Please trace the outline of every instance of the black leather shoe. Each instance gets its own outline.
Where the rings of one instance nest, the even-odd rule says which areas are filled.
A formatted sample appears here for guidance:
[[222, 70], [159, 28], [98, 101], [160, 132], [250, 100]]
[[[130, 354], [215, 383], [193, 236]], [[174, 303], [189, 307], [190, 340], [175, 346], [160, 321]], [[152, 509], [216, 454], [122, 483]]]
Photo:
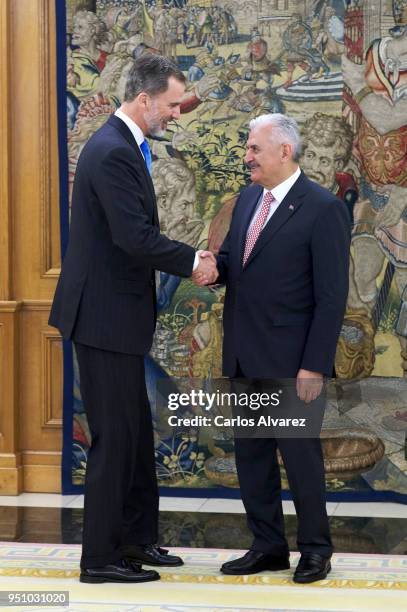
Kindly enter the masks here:
[[290, 567], [288, 554], [287, 556], [275, 556], [258, 551], [249, 550], [243, 557], [224, 563], [221, 567], [221, 572], [225, 574], [236, 575], [254, 574], [265, 570], [274, 571], [289, 569]]
[[325, 579], [331, 570], [330, 556], [327, 558], [315, 553], [303, 553], [294, 574], [293, 581], [299, 583], [309, 583]]
[[125, 546], [121, 550], [124, 557], [129, 560], [153, 566], [170, 566], [174, 567], [183, 565], [183, 561], [180, 557], [173, 555], [169, 555], [167, 550], [151, 543], [147, 545], [142, 545], [138, 546], [134, 545]]
[[91, 583], [118, 582], [127, 582], [129, 583], [159, 580], [160, 576], [155, 570], [143, 570], [141, 564], [129, 562], [122, 558], [120, 561], [101, 567], [95, 568], [81, 569], [80, 582]]

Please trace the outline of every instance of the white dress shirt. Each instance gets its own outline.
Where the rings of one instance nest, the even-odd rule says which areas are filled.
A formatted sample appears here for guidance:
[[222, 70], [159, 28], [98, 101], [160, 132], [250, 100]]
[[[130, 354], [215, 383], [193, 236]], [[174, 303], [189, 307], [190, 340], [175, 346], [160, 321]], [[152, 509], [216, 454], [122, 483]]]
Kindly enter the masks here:
[[280, 204], [286, 196], [289, 191], [298, 179], [301, 173], [299, 166], [297, 169], [291, 176], [271, 190], [264, 188], [262, 196], [257, 204], [256, 209], [249, 226], [248, 232], [255, 221], [260, 211], [263, 200], [267, 192], [270, 190], [275, 200], [270, 204], [270, 210], [266, 221], [263, 227], [266, 225], [271, 217], [275, 212]]
[[[136, 142], [139, 147], [142, 154], [141, 145], [145, 138], [144, 134], [140, 128], [129, 116], [119, 109], [114, 112], [115, 117], [116, 116], [124, 122], [130, 130], [134, 137]], [[199, 257], [196, 252], [193, 266], [193, 270], [195, 270], [199, 264]]]
[[114, 115], [121, 119], [127, 126], [130, 130], [134, 137], [139, 148], [145, 139], [145, 137], [141, 129], [129, 116], [119, 109], [115, 111]]

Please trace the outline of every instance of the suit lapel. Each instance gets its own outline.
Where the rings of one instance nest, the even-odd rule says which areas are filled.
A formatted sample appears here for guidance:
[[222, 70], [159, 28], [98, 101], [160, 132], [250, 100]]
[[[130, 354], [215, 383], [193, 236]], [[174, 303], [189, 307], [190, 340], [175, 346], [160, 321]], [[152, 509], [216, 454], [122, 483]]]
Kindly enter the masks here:
[[[301, 206], [303, 202], [303, 198], [306, 193], [306, 178], [303, 172], [301, 174], [268, 222], [260, 234], [246, 263], [245, 269], [250, 263], [270, 240], [272, 240], [281, 228], [297, 211]], [[246, 233], [243, 237], [245, 241]]]
[[149, 191], [150, 190], [153, 201], [153, 216], [155, 225], [159, 225], [158, 213], [156, 200], [154, 186], [143, 156], [138, 145], [135, 140], [133, 135], [125, 123], [118, 117], [113, 114], [109, 117], [108, 122], [118, 130], [136, 153], [139, 161], [139, 164], [144, 174]]

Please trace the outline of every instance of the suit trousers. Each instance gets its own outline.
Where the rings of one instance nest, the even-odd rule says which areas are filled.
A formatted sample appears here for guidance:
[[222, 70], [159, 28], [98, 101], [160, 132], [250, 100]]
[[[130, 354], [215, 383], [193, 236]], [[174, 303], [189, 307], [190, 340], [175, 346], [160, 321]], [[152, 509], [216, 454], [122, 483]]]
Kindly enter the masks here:
[[[321, 442], [319, 438], [235, 438], [236, 464], [242, 499], [246, 510], [248, 526], [255, 537], [251, 549], [278, 556], [288, 555], [288, 544], [285, 536], [284, 521], [281, 497], [281, 486], [280, 469], [277, 458], [277, 449], [279, 450], [283, 461], [298, 520], [297, 541], [298, 550], [302, 553], [316, 553], [329, 558], [333, 550], [326, 508], [325, 475]], [[245, 378], [239, 364], [236, 377]]]
[[158, 510], [159, 498], [156, 478], [152, 418], [146, 388], [143, 356], [111, 352], [75, 343], [80, 376], [81, 394], [92, 438], [86, 469], [82, 557], [81, 568], [94, 568], [118, 561], [122, 557], [121, 546], [155, 543], [158, 538]]

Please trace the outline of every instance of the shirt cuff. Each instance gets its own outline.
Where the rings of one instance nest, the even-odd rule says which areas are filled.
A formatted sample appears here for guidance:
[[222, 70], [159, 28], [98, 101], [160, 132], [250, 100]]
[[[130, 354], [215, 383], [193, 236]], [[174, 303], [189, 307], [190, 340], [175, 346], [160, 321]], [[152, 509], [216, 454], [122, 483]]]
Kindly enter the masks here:
[[198, 253], [195, 253], [195, 257], [193, 267], [193, 271], [195, 271], [199, 264], [199, 257]]

